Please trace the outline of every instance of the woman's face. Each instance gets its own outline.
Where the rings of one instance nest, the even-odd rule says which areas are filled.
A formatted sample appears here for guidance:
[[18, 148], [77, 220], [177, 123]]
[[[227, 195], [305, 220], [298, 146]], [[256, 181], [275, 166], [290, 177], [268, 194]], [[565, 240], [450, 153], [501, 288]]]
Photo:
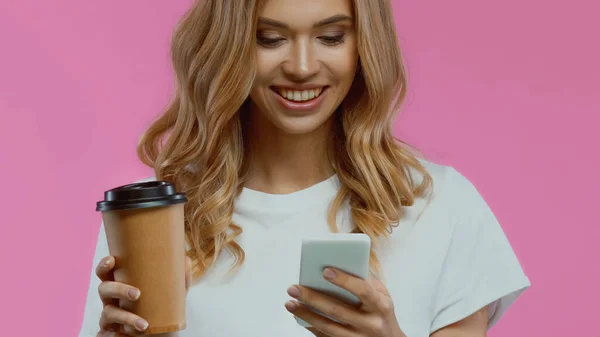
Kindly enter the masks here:
[[351, 87], [357, 68], [358, 56], [352, 4], [350, 0], [264, 0], [263, 6], [259, 14], [259, 21], [257, 33], [257, 74], [250, 97], [253, 103], [252, 113], [260, 120], [268, 123], [286, 134], [304, 134], [314, 131], [326, 123], [343, 100]]

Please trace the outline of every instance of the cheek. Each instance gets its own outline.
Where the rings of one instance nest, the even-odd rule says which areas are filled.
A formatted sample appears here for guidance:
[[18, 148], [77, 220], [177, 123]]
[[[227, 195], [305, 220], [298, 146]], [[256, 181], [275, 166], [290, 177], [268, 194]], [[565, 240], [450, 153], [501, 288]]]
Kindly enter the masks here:
[[257, 53], [256, 64], [257, 73], [256, 74], [256, 83], [269, 83], [276, 73], [280, 62], [281, 58], [280, 52], [273, 50], [265, 50], [259, 49]]
[[264, 97], [266, 93], [265, 90], [269, 88], [266, 87], [270, 81], [273, 66], [271, 65], [272, 61], [269, 56], [264, 53], [258, 50], [256, 60], [256, 75], [254, 80], [253, 87], [250, 94], [250, 98], [257, 104], [261, 107], [263, 105]]
[[354, 79], [357, 70], [358, 56], [355, 43], [347, 43], [334, 54], [332, 58], [329, 59], [329, 68], [334, 75], [338, 80], [340, 85], [344, 87], [349, 87]]

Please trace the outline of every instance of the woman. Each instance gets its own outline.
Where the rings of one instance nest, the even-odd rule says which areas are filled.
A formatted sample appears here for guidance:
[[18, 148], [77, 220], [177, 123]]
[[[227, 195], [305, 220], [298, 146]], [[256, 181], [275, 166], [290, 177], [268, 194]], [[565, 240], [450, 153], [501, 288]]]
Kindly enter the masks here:
[[[387, 336], [483, 336], [529, 284], [494, 215], [469, 181], [451, 168], [418, 159], [394, 140], [391, 131], [392, 112], [396, 111], [406, 94], [406, 78], [388, 0], [206, 0], [194, 5], [175, 32], [171, 53], [177, 78], [176, 97], [163, 115], [148, 129], [139, 146], [140, 159], [155, 169], [157, 179], [170, 181], [187, 194], [186, 225], [190, 262], [187, 305], [187, 329], [169, 336], [334, 336]], [[299, 243], [303, 237], [333, 232], [367, 233], [372, 239], [372, 279], [364, 281], [334, 270], [323, 275], [361, 298], [361, 307], [346, 306], [326, 296], [296, 285], [299, 260]], [[131, 336], [147, 327], [143, 319], [107, 303], [116, 298], [137, 298], [144, 295], [131, 286], [110, 281], [114, 260], [110, 255], [101, 229], [90, 288], [81, 336], [122, 336], [112, 331], [122, 324]], [[319, 316], [297, 301], [311, 306], [345, 324]], [[293, 315], [311, 324], [309, 331], [296, 324]]]

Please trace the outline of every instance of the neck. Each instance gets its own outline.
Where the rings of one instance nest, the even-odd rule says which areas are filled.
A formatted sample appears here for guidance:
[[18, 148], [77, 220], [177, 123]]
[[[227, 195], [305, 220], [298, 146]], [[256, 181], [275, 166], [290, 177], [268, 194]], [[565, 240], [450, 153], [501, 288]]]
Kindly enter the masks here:
[[333, 120], [328, 121], [318, 128], [307, 134], [286, 134], [269, 122], [262, 120], [249, 118], [246, 126], [246, 130], [249, 170], [245, 187], [262, 192], [274, 194], [285, 194], [304, 189], [327, 179], [335, 173], [330, 161], [333, 143], [332, 132]]

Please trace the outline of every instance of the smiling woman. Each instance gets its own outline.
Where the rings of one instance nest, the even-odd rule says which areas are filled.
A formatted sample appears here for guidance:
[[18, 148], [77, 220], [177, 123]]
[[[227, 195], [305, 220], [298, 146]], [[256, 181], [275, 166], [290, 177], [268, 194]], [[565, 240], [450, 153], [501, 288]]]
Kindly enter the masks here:
[[[320, 129], [324, 131], [331, 128], [332, 117], [345, 98], [353, 83], [358, 67], [357, 33], [354, 24], [353, 9], [349, 1], [295, 3], [284, 1], [270, 1], [265, 4], [258, 19], [257, 40], [257, 70], [254, 86], [250, 95], [251, 101], [250, 114], [253, 118], [255, 128], [263, 130], [267, 124], [274, 126], [273, 130], [285, 134], [303, 134]], [[310, 12], [305, 15], [298, 16], [296, 20], [289, 20], [286, 13], [301, 13]], [[323, 16], [325, 12], [332, 16]]]
[[[257, 41], [258, 39], [257, 73], [254, 87], [250, 96], [255, 116], [262, 118], [287, 133], [303, 133], [319, 127], [329, 127], [325, 122], [330, 119], [347, 94], [354, 80], [358, 65], [357, 39], [351, 5], [342, 1], [343, 6], [336, 6], [338, 13], [316, 22], [311, 21], [311, 17], [301, 17], [288, 24], [271, 18], [280, 17], [287, 11], [295, 12], [295, 8], [286, 8], [285, 2], [274, 2], [266, 7], [258, 21]], [[313, 11], [323, 13], [327, 8], [318, 8], [329, 5], [314, 3]]]
[[[193, 6], [177, 28], [172, 42], [172, 58], [178, 86], [173, 102], [143, 136], [138, 149], [141, 160], [155, 170], [157, 179], [170, 181], [189, 196], [184, 213], [190, 261], [187, 304], [187, 328], [178, 333], [181, 337], [214, 336], [324, 336], [341, 337], [484, 336], [529, 284], [496, 218], [472, 184], [456, 170], [417, 158], [396, 141], [391, 131], [392, 119], [406, 94], [406, 76], [388, 0], [203, 0]], [[361, 304], [350, 305], [297, 283], [300, 260], [300, 245], [304, 237], [324, 235], [331, 232], [364, 233], [370, 237], [372, 279], [362, 280], [331, 267], [323, 271], [323, 278], [355, 295]], [[129, 285], [113, 282], [114, 256], [110, 258], [103, 229], [95, 253], [96, 275], [91, 279], [81, 336], [123, 336], [110, 331], [120, 328], [131, 335], [148, 328], [148, 321], [114, 305], [114, 299], [137, 300], [145, 295]], [[298, 325], [290, 313], [312, 326], [308, 330]]]

